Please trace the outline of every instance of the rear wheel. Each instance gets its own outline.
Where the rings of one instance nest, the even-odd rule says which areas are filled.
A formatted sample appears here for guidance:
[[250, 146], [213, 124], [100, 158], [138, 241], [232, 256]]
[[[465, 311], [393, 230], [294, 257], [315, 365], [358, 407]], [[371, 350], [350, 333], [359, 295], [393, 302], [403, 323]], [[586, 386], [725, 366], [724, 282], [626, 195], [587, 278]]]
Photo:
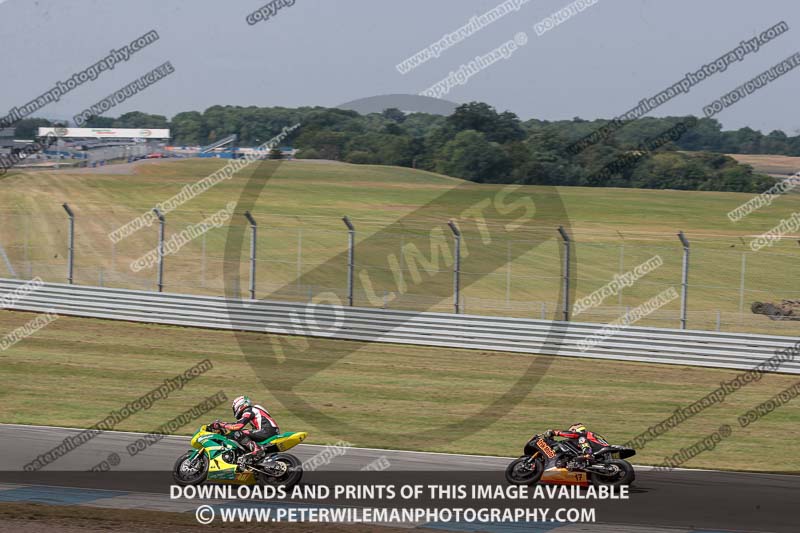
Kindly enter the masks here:
[[256, 476], [259, 483], [265, 485], [277, 485], [286, 487], [288, 489], [299, 483], [303, 474], [302, 465], [299, 459], [290, 454], [279, 454], [267, 458], [258, 465], [259, 470], [263, 470], [265, 472], [257, 472]]
[[505, 476], [508, 483], [516, 485], [529, 485], [537, 483], [541, 478], [544, 471], [544, 465], [541, 459], [532, 459], [526, 455], [511, 462], [505, 470]]
[[209, 463], [207, 455], [203, 451], [198, 452], [194, 460], [190, 460], [190, 456], [196, 452], [188, 451], [177, 460], [173, 469], [173, 478], [176, 484], [184, 486], [187, 485], [197, 485], [201, 483], [205, 480], [208, 471]]
[[598, 474], [594, 472], [591, 473], [591, 481], [594, 486], [598, 486], [602, 485], [613, 486], [629, 485], [635, 480], [635, 472], [633, 466], [625, 460], [619, 459], [612, 459], [603, 464], [610, 466], [613, 471], [611, 475], [606, 476]]

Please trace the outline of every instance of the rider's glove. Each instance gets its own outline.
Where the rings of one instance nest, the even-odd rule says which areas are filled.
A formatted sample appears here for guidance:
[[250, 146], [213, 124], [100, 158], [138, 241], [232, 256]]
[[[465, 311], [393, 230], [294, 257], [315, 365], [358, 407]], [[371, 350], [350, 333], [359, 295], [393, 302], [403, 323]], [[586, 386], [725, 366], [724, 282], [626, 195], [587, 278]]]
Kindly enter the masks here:
[[555, 433], [554, 430], [550, 429], [549, 429], [545, 431], [543, 435], [545, 438], [549, 438], [553, 437]]

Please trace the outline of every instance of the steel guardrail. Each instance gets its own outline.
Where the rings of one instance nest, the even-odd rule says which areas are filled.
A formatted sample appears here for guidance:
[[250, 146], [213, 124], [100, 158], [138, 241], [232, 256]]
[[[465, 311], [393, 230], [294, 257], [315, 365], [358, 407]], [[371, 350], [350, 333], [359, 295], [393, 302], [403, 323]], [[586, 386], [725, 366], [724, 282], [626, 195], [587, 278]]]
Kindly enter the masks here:
[[[792, 337], [755, 334], [629, 326], [584, 351], [579, 348], [579, 341], [601, 332], [606, 325], [601, 324], [430, 312], [419, 312], [264, 300], [230, 299], [220, 297], [50, 283], [45, 284], [7, 307], [12, 310], [45, 312], [49, 310], [64, 315], [172, 325], [323, 337], [360, 341], [394, 343], [549, 355], [737, 369], [750, 369], [773, 356], [778, 349], [793, 346], [798, 340]], [[0, 278], [0, 298], [23, 285], [26, 281]], [[778, 372], [800, 375], [800, 361], [793, 359], [782, 364]]]

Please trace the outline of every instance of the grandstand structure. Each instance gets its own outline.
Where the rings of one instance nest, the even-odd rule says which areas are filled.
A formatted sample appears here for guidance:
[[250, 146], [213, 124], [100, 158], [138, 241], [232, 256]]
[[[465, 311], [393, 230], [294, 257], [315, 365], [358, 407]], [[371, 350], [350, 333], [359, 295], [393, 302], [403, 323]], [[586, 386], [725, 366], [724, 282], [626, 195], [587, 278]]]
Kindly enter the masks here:
[[45, 154], [56, 158], [68, 166], [101, 166], [111, 161], [120, 160], [129, 162], [153, 156], [168, 157], [165, 147], [170, 137], [169, 129], [153, 129], [141, 128], [137, 129], [119, 128], [86, 128], [40, 127], [37, 134], [41, 138], [49, 135], [57, 138], [56, 142]]
[[[260, 147], [243, 147], [237, 146], [236, 142], [238, 139], [238, 134], [231, 134], [220, 139], [206, 146], [170, 146], [165, 148], [170, 152], [183, 155], [189, 157], [212, 158], [235, 159], [241, 158], [247, 155], [256, 155], [264, 157], [269, 155], [265, 149]], [[298, 151], [290, 146], [278, 147], [282, 159], [292, 159]]]

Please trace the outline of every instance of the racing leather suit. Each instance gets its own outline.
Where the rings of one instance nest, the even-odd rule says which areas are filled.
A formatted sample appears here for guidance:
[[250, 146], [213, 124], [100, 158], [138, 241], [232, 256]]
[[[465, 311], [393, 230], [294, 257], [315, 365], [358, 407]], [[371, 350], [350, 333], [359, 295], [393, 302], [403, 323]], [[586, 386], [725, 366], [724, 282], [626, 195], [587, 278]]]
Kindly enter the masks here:
[[577, 442], [582, 452], [586, 458], [591, 458], [594, 452], [609, 444], [599, 435], [587, 430], [581, 431], [569, 431], [571, 430], [560, 431], [556, 430], [552, 432], [554, 436], [562, 437]]
[[[220, 425], [226, 430], [233, 432], [232, 437], [246, 447], [253, 453], [262, 450], [257, 441], [262, 441], [280, 433], [279, 427], [268, 411], [259, 405], [252, 405], [244, 410], [240, 418], [237, 422], [229, 424], [225, 423]], [[254, 430], [244, 429], [248, 424], [252, 426]]]

